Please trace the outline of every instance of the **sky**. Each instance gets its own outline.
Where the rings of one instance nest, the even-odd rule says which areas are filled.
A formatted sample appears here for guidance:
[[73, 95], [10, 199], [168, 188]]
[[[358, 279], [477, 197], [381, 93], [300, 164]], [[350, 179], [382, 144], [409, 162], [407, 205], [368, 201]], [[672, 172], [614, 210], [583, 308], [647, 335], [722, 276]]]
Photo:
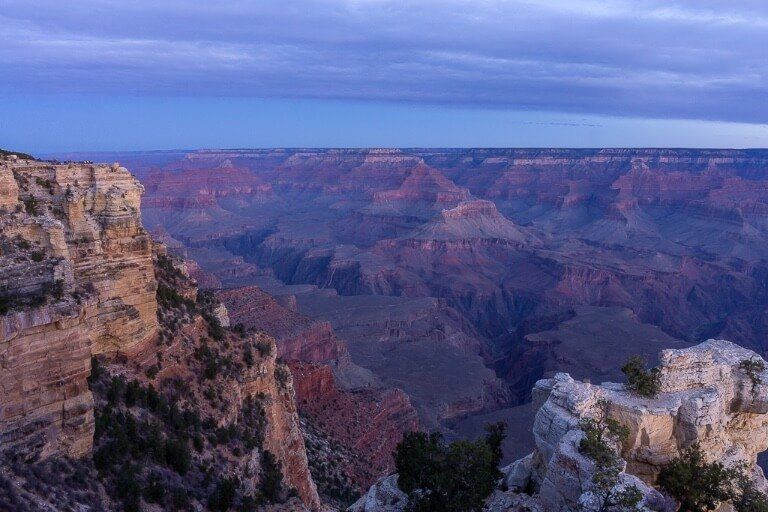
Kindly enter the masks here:
[[162, 149], [211, 147], [500, 146], [768, 147], [768, 3], [764, 0], [309, 0], [130, 0], [2, 0], [0, 19], [0, 146], [31, 152]]

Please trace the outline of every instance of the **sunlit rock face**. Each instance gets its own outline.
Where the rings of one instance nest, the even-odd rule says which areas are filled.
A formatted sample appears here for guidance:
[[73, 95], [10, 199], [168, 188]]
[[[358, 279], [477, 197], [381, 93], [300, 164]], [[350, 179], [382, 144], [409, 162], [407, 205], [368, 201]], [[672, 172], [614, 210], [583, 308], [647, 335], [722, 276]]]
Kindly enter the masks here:
[[[169, 307], [158, 308], [157, 292], [160, 281], [174, 300], [196, 304], [198, 290], [184, 261], [167, 258], [165, 246], [154, 243], [141, 224], [140, 199], [144, 189], [125, 168], [115, 165], [70, 164], [58, 165], [9, 157], [0, 162], [0, 390], [0, 448], [32, 461], [60, 456], [89, 457], [94, 449], [94, 396], [88, 384], [94, 356], [122, 376], [162, 388], [165, 383], [178, 380], [192, 396], [202, 394], [198, 370], [193, 367], [195, 348], [209, 340], [211, 320], [226, 329], [230, 316], [224, 304], [214, 304], [205, 319], [197, 309], [168, 328]], [[239, 367], [239, 373], [206, 384], [226, 405], [214, 411], [206, 400], [194, 400], [195, 414], [211, 416], [222, 427], [236, 424], [246, 399], [260, 399], [264, 414], [263, 448], [274, 454], [287, 487], [295, 489], [300, 501], [286, 506], [292, 510], [320, 510], [321, 503], [309, 469], [290, 370], [278, 364], [274, 340], [262, 333], [245, 338], [223, 328], [221, 348], [232, 361], [249, 342], [266, 348], [265, 353], [252, 356], [252, 365]], [[259, 484], [248, 464], [259, 460], [261, 447], [230, 462], [230, 469], [247, 487]], [[169, 272], [178, 274], [169, 280]]]
[[0, 317], [0, 357], [3, 373], [0, 401], [0, 438], [5, 446], [22, 444], [43, 455], [58, 451], [79, 456], [89, 451], [93, 432], [92, 399], [86, 383], [92, 354], [117, 352], [140, 357], [157, 331], [156, 283], [152, 264], [151, 239], [140, 223], [140, 198], [143, 188], [127, 170], [119, 166], [80, 164], [56, 165], [8, 157], [0, 163], [0, 244], [0, 292], [5, 304]]

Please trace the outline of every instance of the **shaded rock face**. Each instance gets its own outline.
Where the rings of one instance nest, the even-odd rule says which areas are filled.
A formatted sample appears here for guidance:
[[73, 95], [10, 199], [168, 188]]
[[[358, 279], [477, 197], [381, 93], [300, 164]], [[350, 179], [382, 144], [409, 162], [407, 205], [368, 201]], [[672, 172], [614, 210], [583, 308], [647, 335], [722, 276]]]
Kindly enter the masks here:
[[288, 370], [285, 380], [281, 382], [275, 377], [276, 363], [276, 352], [266, 358], [265, 365], [259, 369], [256, 377], [247, 381], [242, 385], [244, 397], [261, 395], [269, 397], [265, 409], [267, 425], [264, 443], [264, 447], [275, 455], [281, 464], [283, 475], [288, 484], [297, 491], [303, 503], [315, 510], [320, 508], [320, 500], [316, 486], [310, 474], [303, 436], [296, 407], [293, 380]]
[[406, 432], [419, 430], [418, 416], [407, 395], [398, 389], [375, 389], [367, 388], [344, 390], [336, 381], [330, 367], [326, 365], [315, 365], [297, 362], [290, 365], [296, 380], [296, 400], [301, 413], [311, 419], [314, 425], [344, 446], [349, 448], [354, 458], [344, 468], [352, 481], [362, 489], [366, 488], [382, 475], [391, 471], [394, 467], [392, 453]]
[[247, 286], [219, 292], [217, 296], [226, 306], [233, 324], [239, 323], [247, 327], [256, 328], [269, 333], [278, 340], [278, 354], [288, 361], [297, 361], [319, 363], [337, 363], [348, 359], [346, 346], [336, 338], [329, 323], [314, 321], [282, 305], [274, 298], [257, 286]]
[[139, 209], [142, 186], [123, 167], [85, 164], [55, 165], [18, 159], [0, 161], [0, 245], [0, 299], [5, 303], [0, 312], [0, 359], [3, 371], [0, 398], [0, 440], [5, 446], [26, 445], [32, 452], [46, 455], [57, 451], [76, 456], [89, 452], [93, 431], [92, 398], [86, 384], [92, 354], [120, 352], [132, 356], [143, 356], [157, 329], [156, 283], [152, 266], [151, 239], [142, 226]]
[[742, 461], [748, 463], [760, 488], [765, 488], [766, 481], [756, 463], [758, 453], [768, 449], [768, 372], [762, 371], [754, 381], [741, 366], [743, 361], [760, 360], [755, 353], [723, 340], [710, 340], [692, 348], [661, 351], [661, 392], [656, 399], [646, 399], [629, 392], [620, 384], [595, 385], [578, 382], [565, 373], [539, 382], [534, 390], [534, 402], [543, 403], [534, 422], [535, 449], [532, 454], [505, 469], [509, 487], [519, 489], [531, 484], [538, 488], [538, 496], [547, 512], [575, 510], [589, 488], [595, 465], [578, 451], [578, 445], [582, 435], [579, 425], [580, 419], [597, 416], [598, 400], [607, 400], [609, 416], [629, 428], [629, 437], [619, 450], [626, 463], [624, 479], [630, 479], [649, 496], [654, 492], [649, 486], [654, 484], [660, 469], [693, 443], [698, 443], [709, 459], [730, 465]]

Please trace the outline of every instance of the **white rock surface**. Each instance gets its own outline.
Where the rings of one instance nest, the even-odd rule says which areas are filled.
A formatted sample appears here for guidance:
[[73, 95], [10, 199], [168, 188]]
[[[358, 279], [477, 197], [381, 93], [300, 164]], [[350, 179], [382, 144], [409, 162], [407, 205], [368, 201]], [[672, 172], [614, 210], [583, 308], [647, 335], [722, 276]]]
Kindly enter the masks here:
[[381, 479], [369, 489], [370, 490], [349, 508], [347, 512], [403, 512], [407, 503], [407, 496], [397, 487], [397, 475], [395, 474]]
[[745, 360], [762, 360], [754, 352], [723, 340], [710, 340], [688, 349], [661, 351], [661, 393], [654, 399], [647, 399], [630, 392], [622, 385], [608, 383], [597, 385], [578, 382], [565, 373], [537, 383], [534, 394], [538, 399], [549, 390], [549, 395], [537, 413], [533, 428], [536, 447], [532, 454], [504, 469], [509, 484], [525, 481], [526, 458], [532, 457], [530, 480], [539, 487], [538, 495], [546, 512], [575, 510], [589, 502], [589, 484], [594, 467], [592, 463], [578, 452], [578, 441], [582, 434], [578, 426], [581, 419], [596, 416], [599, 399], [609, 402], [609, 415], [630, 429], [629, 438], [621, 448], [621, 455], [626, 461], [626, 474], [643, 482], [644, 492], [648, 494], [661, 468], [696, 441], [709, 458], [730, 464], [743, 460], [752, 465], [756, 481], [761, 488], [766, 488], [766, 481], [756, 462], [757, 454], [768, 449], [768, 370], [758, 374], [756, 383], [740, 365]]
[[[688, 349], [662, 351], [660, 358], [661, 393], [654, 399], [644, 398], [627, 390], [623, 384], [606, 383], [597, 385], [577, 381], [562, 373], [538, 382], [532, 392], [534, 404], [540, 406], [533, 425], [535, 448], [532, 453], [504, 468], [499, 488], [487, 500], [484, 512], [594, 512], [600, 509], [593, 485], [594, 462], [579, 452], [579, 444], [584, 434], [579, 426], [582, 419], [598, 415], [600, 399], [608, 402], [608, 415], [629, 429], [629, 436], [623, 446], [615, 446], [624, 460], [624, 467], [615, 490], [634, 484], [645, 495], [639, 510], [674, 510], [674, 506], [652, 487], [661, 468], [696, 441], [708, 458], [730, 464], [744, 460], [751, 466], [754, 478], [760, 489], [768, 488], [763, 472], [756, 464], [757, 454], [768, 449], [768, 370], [751, 377], [741, 366], [744, 361], [762, 361], [756, 353], [723, 340], [709, 340]], [[379, 481], [348, 511], [353, 512], [402, 512], [407, 501], [406, 496], [396, 487], [397, 475], [392, 475]], [[528, 496], [521, 491], [534, 489], [534, 496]], [[717, 512], [726, 512], [728, 505], [723, 505]]]

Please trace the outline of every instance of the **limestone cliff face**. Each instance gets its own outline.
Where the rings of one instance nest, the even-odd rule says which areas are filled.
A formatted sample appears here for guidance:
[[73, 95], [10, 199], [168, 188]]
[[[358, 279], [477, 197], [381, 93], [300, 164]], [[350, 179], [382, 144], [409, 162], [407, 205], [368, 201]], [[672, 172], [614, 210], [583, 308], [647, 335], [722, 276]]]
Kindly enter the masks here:
[[270, 356], [266, 357], [261, 367], [243, 386], [243, 393], [247, 396], [266, 396], [265, 410], [267, 425], [264, 442], [264, 447], [275, 455], [281, 463], [284, 477], [290, 486], [296, 489], [303, 502], [314, 510], [321, 506], [316, 486], [310, 475], [303, 434], [300, 425], [295, 400], [295, 393], [291, 374], [287, 367], [276, 362], [276, 350], [273, 350]]
[[0, 330], [0, 366], [3, 374], [0, 397], [0, 442], [6, 446], [22, 444], [43, 455], [59, 451], [76, 456], [89, 452], [93, 431], [92, 398], [86, 384], [91, 355], [119, 351], [129, 355], [140, 355], [157, 330], [155, 283], [151, 253], [151, 239], [141, 225], [139, 206], [142, 187], [125, 168], [115, 166], [77, 164], [57, 165], [6, 157], [0, 164]]
[[655, 492], [652, 487], [661, 468], [694, 443], [699, 443], [707, 458], [729, 465], [746, 461], [759, 488], [766, 489], [766, 480], [756, 463], [757, 454], [768, 449], [768, 372], [763, 371], [752, 378], [742, 367], [742, 361], [761, 360], [756, 353], [722, 340], [710, 340], [692, 348], [661, 351], [661, 392], [656, 399], [641, 398], [619, 384], [594, 385], [575, 381], [566, 373], [538, 382], [534, 391], [534, 400], [542, 403], [533, 426], [536, 446], [532, 454], [506, 468], [508, 487], [519, 490], [530, 485], [539, 489], [538, 498], [544, 511], [590, 510], [588, 500], [594, 464], [579, 452], [578, 445], [583, 434], [579, 426], [580, 420], [598, 415], [599, 399], [608, 402], [608, 415], [629, 428], [629, 437], [620, 450], [626, 466], [620, 482], [638, 486], [649, 499]]

